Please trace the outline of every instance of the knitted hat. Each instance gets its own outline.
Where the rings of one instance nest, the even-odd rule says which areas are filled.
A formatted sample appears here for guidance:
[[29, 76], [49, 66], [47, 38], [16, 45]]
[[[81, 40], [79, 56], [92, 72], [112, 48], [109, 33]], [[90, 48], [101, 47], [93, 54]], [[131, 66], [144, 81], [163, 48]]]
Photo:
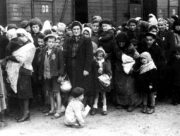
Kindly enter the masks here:
[[72, 90], [71, 95], [72, 96], [75, 98], [76, 98], [82, 95], [83, 93], [84, 95], [84, 89], [80, 87], [76, 87]]
[[78, 26], [79, 26], [82, 31], [82, 24], [78, 21], [73, 21], [71, 25], [71, 29], [73, 29], [73, 27]]

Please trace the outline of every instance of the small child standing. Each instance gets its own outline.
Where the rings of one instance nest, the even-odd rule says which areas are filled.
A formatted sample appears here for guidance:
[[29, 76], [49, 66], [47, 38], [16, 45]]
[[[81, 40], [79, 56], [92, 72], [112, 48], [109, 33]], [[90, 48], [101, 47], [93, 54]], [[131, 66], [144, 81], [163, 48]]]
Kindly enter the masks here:
[[110, 87], [110, 81], [112, 74], [111, 68], [111, 64], [107, 61], [105, 59], [106, 55], [105, 51], [101, 48], [98, 48], [95, 55], [95, 59], [92, 65], [94, 65], [91, 67], [93, 67], [94, 83], [95, 97], [92, 112], [91, 110], [91, 115], [95, 115], [97, 111], [98, 107], [99, 94], [102, 94], [102, 100], [103, 104], [102, 111], [102, 115], [107, 115], [107, 105], [106, 92], [109, 92], [111, 88]]
[[140, 68], [138, 82], [139, 80], [139, 89], [141, 89], [143, 101], [143, 107], [142, 112], [144, 113], [151, 114], [155, 112], [155, 106], [156, 88], [156, 73], [157, 69], [151, 56], [148, 52], [142, 52], [144, 53], [140, 54], [140, 58], [141, 64]]
[[64, 122], [66, 126], [75, 127], [79, 128], [80, 127], [84, 127], [85, 123], [85, 120], [84, 120], [88, 113], [90, 109], [90, 108], [88, 105], [85, 109], [83, 104], [82, 102], [84, 98], [84, 89], [79, 87], [77, 87], [73, 89], [71, 93], [71, 98], [69, 103], [66, 109], [65, 114], [65, 118]]
[[40, 75], [43, 77], [44, 81], [45, 88], [48, 92], [49, 95], [51, 108], [49, 112], [44, 115], [54, 115], [55, 118], [58, 118], [62, 116], [61, 109], [61, 99], [60, 88], [58, 82], [62, 80], [63, 75], [64, 71], [64, 65], [63, 54], [61, 50], [55, 47], [56, 36], [52, 34], [48, 34], [44, 39], [45, 43], [47, 47], [45, 47], [42, 53], [41, 58], [40, 69], [39, 67]]

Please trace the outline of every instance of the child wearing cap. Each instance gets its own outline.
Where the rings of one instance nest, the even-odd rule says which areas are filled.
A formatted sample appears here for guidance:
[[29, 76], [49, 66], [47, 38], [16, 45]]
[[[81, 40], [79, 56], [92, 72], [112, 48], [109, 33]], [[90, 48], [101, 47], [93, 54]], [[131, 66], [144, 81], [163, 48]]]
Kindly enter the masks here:
[[56, 36], [52, 34], [48, 34], [44, 39], [45, 43], [47, 47], [45, 48], [44, 49], [42, 53], [39, 71], [41, 77], [43, 77], [44, 81], [45, 88], [48, 92], [48, 93], [50, 100], [50, 104], [51, 108], [49, 112], [45, 114], [46, 116], [50, 115], [54, 115], [55, 118], [58, 118], [62, 116], [61, 109], [61, 97], [60, 88], [58, 82], [59, 81], [61, 81], [64, 71], [64, 65], [63, 54], [61, 50], [55, 47]]
[[[95, 115], [97, 111], [98, 107], [99, 94], [102, 94], [103, 107], [102, 108], [102, 115], [107, 115], [107, 105], [106, 92], [109, 92], [110, 90], [110, 81], [112, 74], [110, 62], [105, 60], [106, 55], [105, 51], [101, 48], [98, 48], [95, 55], [95, 59], [92, 65], [93, 68], [92, 69], [94, 80], [93, 79], [94, 83], [95, 96], [94, 101], [93, 108], [91, 112], [91, 115]], [[104, 80], [100, 80], [102, 79], [103, 76], [104, 78]]]
[[146, 52], [144, 52], [140, 54], [140, 58], [141, 64], [139, 71], [139, 75], [138, 79], [139, 83], [138, 81], [139, 88], [141, 91], [143, 102], [143, 107], [142, 112], [144, 113], [151, 114], [155, 112], [155, 100], [157, 88], [156, 89], [157, 82], [156, 84], [157, 78], [157, 69], [152, 58], [151, 57], [150, 53]]
[[72, 96], [71, 100], [70, 100], [65, 112], [65, 118], [64, 122], [66, 126], [75, 127], [84, 127], [85, 123], [85, 118], [87, 115], [90, 109], [88, 105], [85, 109], [84, 106], [84, 104], [82, 102], [84, 98], [84, 89], [79, 87], [75, 87], [72, 91], [71, 94], [71, 98]]

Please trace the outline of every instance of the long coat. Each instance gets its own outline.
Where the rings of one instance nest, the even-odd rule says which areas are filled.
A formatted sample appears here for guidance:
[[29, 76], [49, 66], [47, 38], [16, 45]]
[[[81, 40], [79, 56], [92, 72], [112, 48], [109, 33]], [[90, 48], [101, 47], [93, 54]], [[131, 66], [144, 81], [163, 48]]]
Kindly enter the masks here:
[[[64, 63], [63, 54], [61, 50], [57, 48], [53, 48], [51, 53], [50, 54], [49, 61], [50, 59], [50, 73], [52, 77], [62, 76], [64, 73]], [[40, 58], [37, 59], [41, 59], [39, 61], [39, 69], [38, 74], [41, 76], [43, 76], [44, 72], [44, 66], [45, 56], [47, 52], [48, 48], [47, 47], [43, 49], [41, 54]]]
[[[115, 96], [114, 101], [115, 99], [115, 104], [125, 106], [138, 106], [141, 102], [142, 100], [140, 96], [138, 91], [137, 91], [135, 83], [135, 76], [132, 74], [126, 74], [123, 69], [122, 63], [122, 55], [123, 53], [127, 53], [129, 51], [125, 51], [125, 49], [121, 50], [119, 46], [118, 48], [118, 44], [115, 49], [115, 54], [116, 56], [115, 61], [114, 80]], [[127, 55], [129, 55], [128, 53]]]
[[[76, 41], [74, 36], [67, 39], [64, 45], [64, 49], [65, 63], [66, 67], [65, 69], [70, 79], [72, 86], [72, 88], [77, 87], [81, 87], [85, 89], [85, 92], [90, 92], [91, 90], [92, 84], [91, 83], [92, 78], [91, 69], [93, 57], [93, 53], [92, 44], [91, 40], [88, 38], [86, 38], [81, 35], [78, 41]], [[89, 72], [89, 75], [84, 77], [83, 72], [85, 70]], [[75, 46], [77, 47], [75, 51], [74, 49], [74, 45]]]

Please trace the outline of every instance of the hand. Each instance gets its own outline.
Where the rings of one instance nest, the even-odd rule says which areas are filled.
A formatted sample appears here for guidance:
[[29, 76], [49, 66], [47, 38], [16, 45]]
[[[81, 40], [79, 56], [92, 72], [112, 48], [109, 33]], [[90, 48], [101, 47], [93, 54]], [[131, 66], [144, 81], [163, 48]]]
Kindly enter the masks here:
[[59, 83], [63, 81], [63, 77], [61, 76], [59, 76], [57, 80], [58, 83], [59, 81]]
[[84, 76], [88, 76], [89, 74], [89, 72], [85, 70], [84, 69], [83, 74]]
[[99, 74], [102, 74], [103, 70], [102, 68], [99, 68], [98, 71]]

